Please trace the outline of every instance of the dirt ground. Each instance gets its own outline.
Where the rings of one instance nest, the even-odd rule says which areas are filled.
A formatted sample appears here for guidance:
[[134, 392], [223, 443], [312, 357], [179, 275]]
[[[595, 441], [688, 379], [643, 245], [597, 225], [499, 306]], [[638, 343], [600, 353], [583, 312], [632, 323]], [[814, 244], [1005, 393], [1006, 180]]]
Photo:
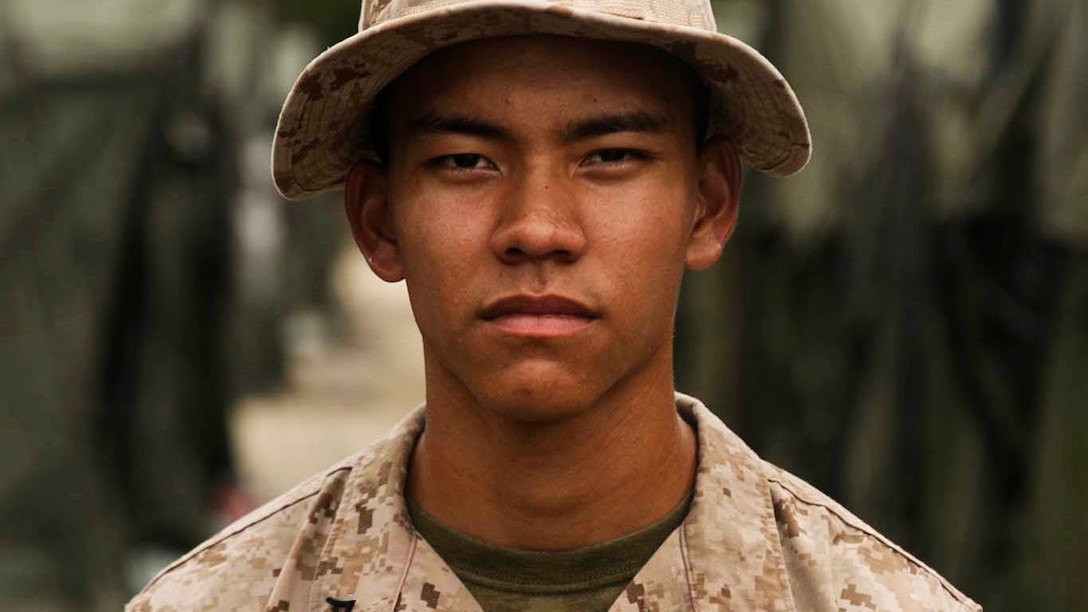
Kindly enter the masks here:
[[292, 341], [288, 380], [283, 391], [274, 395], [245, 398], [236, 408], [232, 425], [240, 475], [245, 486], [257, 501], [267, 500], [319, 470], [360, 449], [382, 435], [423, 399], [422, 351], [419, 336], [411, 315], [404, 283], [388, 284], [375, 277], [354, 248], [343, 251], [333, 272], [335, 286], [345, 308], [350, 326], [348, 337], [330, 338], [318, 328]]

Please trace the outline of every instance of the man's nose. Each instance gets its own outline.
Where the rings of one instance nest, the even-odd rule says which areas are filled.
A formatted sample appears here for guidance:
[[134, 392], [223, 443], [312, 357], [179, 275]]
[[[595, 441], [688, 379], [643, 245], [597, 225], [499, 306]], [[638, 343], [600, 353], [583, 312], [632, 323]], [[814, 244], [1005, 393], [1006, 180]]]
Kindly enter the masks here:
[[561, 177], [537, 173], [528, 175], [511, 187], [502, 204], [503, 210], [491, 239], [491, 247], [496, 256], [502, 261], [509, 264], [548, 259], [563, 263], [571, 263], [581, 257], [586, 245], [586, 239], [578, 212], [575, 196]]

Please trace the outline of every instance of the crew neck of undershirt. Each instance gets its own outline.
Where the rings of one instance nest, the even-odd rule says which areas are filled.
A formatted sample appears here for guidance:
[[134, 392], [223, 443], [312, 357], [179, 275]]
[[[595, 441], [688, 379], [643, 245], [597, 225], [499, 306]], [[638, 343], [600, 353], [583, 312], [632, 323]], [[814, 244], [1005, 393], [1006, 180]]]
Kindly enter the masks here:
[[407, 505], [415, 528], [466, 585], [477, 585], [494, 590], [527, 594], [553, 595], [581, 592], [630, 581], [666, 539], [684, 521], [694, 493], [690, 492], [681, 502], [663, 518], [647, 527], [614, 540], [591, 546], [567, 551], [530, 551], [491, 545], [462, 533], [438, 521], [409, 499]]

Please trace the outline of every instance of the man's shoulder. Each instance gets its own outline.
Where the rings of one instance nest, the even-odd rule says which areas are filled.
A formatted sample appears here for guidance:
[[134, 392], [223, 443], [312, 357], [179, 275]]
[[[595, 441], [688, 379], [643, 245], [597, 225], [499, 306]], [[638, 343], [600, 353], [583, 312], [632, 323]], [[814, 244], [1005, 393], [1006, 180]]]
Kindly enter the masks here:
[[[359, 452], [326, 469], [229, 526], [160, 572], [125, 608], [131, 612], [158, 610], [241, 610], [265, 609], [274, 593], [278, 606], [305, 608], [310, 586], [319, 576], [343, 574], [344, 567], [328, 565], [322, 555], [336, 533], [352, 532], [353, 536], [344, 546], [364, 545], [366, 537], [385, 539], [384, 526], [398, 520], [404, 521], [400, 511], [402, 484], [412, 446], [425, 423], [422, 407], [407, 415], [390, 433]], [[383, 546], [371, 546], [370, 557], [385, 555]], [[345, 523], [354, 520], [354, 529], [346, 529]], [[384, 522], [374, 523], [379, 514]]]
[[796, 598], [817, 600], [828, 594], [840, 603], [840, 609], [874, 609], [981, 610], [980, 606], [960, 592], [935, 571], [908, 553], [829, 497], [803, 480], [768, 462], [763, 463], [789, 573], [795, 578]]
[[307, 531], [306, 526], [316, 522], [316, 514], [328, 507], [334, 507], [348, 474], [359, 461], [365, 460], [365, 453], [358, 453], [311, 477], [222, 530], [162, 570], [125, 608], [132, 612], [166, 609], [224, 610], [264, 608], [272, 588], [299, 537]]
[[[693, 537], [687, 549], [703, 557], [700, 570], [706, 583], [719, 584], [756, 609], [758, 602], [766, 602], [766, 609], [791, 609], [786, 600], [797, 610], [880, 611], [975, 611], [981, 608], [950, 585], [940, 575], [904, 551], [819, 490], [795, 476], [763, 460], [698, 401], [678, 394], [678, 409], [698, 426], [701, 466], [696, 479], [696, 498], [689, 515], [688, 533]], [[766, 600], [771, 593], [777, 598], [773, 603]]]

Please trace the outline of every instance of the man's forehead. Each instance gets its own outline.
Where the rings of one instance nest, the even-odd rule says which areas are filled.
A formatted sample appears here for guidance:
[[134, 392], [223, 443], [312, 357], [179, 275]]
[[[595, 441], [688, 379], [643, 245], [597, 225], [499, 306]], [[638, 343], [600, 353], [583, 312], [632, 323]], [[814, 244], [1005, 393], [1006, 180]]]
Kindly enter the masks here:
[[[590, 108], [580, 109], [552, 124], [539, 124], [534, 127], [548, 131], [554, 140], [566, 143], [572, 143], [617, 133], [670, 134], [676, 131], [678, 123], [668, 113], [636, 109], [610, 111]], [[497, 140], [515, 141], [520, 136], [518, 126], [506, 123], [501, 116], [470, 115], [454, 111], [446, 114], [434, 111], [427, 111], [407, 119], [406, 136], [411, 138], [427, 135], [454, 134]]]
[[536, 72], [551, 68], [576, 66], [586, 73], [597, 72], [597, 78], [618, 78], [628, 74], [636, 74], [661, 69], [666, 75], [689, 70], [684, 63], [667, 52], [645, 44], [605, 41], [554, 35], [525, 35], [484, 39], [446, 47], [431, 53], [406, 71], [400, 80], [412, 79], [414, 74], [425, 74], [430, 77], [439, 76], [449, 80], [461, 79], [471, 81], [487, 75], [504, 76], [519, 75], [532, 80]]
[[390, 86], [391, 109], [410, 125], [425, 131], [451, 117], [470, 120], [461, 123], [482, 123], [476, 120], [499, 117], [510, 112], [517, 113], [520, 105], [530, 100], [548, 103], [567, 117], [561, 121], [574, 132], [591, 117], [624, 115], [623, 122], [651, 131], [663, 131], [676, 123], [673, 116], [690, 108], [692, 71], [678, 60], [659, 50], [649, 46], [549, 36], [523, 36], [477, 41], [441, 50], [425, 58]]

